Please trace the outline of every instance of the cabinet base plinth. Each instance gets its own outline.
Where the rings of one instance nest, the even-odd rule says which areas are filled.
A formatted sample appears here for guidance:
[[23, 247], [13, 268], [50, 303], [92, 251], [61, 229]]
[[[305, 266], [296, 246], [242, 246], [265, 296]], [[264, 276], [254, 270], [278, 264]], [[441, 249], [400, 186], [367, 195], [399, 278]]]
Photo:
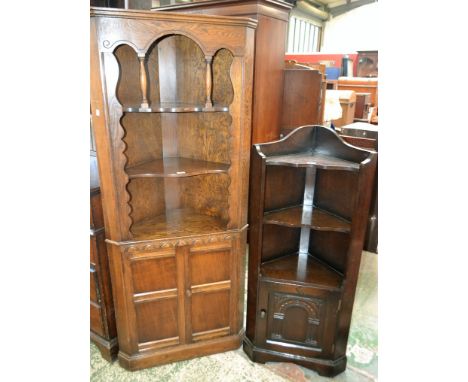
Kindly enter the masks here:
[[238, 334], [206, 341], [163, 348], [156, 350], [144, 352], [134, 355], [129, 355], [120, 350], [118, 354], [119, 364], [124, 368], [131, 371], [167, 364], [172, 362], [185, 360], [213, 354], [238, 349], [241, 345], [243, 336], [243, 332]]
[[261, 348], [254, 346], [246, 336], [243, 341], [243, 349], [244, 351], [252, 361], [260, 363], [273, 362], [289, 362], [300, 365], [309, 369], [316, 371], [319, 375], [327, 377], [333, 377], [343, 372], [346, 368], [347, 359], [346, 356], [341, 357], [336, 360], [329, 360], [314, 358], [279, 352]]
[[112, 363], [117, 357], [118, 349], [118, 345], [117, 336], [110, 340], [107, 340], [96, 334], [90, 331], [90, 336], [92, 342], [96, 345], [100, 352], [103, 358]]

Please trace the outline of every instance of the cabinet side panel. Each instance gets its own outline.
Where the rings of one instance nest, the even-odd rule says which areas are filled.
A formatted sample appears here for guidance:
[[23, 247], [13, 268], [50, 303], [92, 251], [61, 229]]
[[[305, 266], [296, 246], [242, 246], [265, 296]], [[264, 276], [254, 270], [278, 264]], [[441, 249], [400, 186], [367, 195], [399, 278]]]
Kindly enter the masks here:
[[290, 254], [299, 251], [299, 245], [301, 228], [294, 228], [265, 224], [263, 227], [263, 239], [261, 259], [263, 261], [276, 258], [282, 255]]
[[355, 196], [357, 192], [358, 178], [357, 174], [345, 171], [329, 171], [317, 169], [314, 204], [318, 207], [338, 215], [346, 219], [351, 220], [355, 205]]
[[189, 208], [205, 215], [217, 217], [226, 222], [228, 221], [228, 195], [229, 197], [228, 189], [230, 180], [228, 174], [209, 174], [201, 176], [195, 177], [180, 178], [180, 192], [181, 204], [183, 208]]
[[291, 206], [302, 204], [305, 184], [305, 169], [279, 166], [266, 166], [265, 199], [265, 212], [276, 209]]
[[293, 129], [300, 126], [309, 125], [321, 124], [321, 111], [322, 75], [318, 70], [302, 70], [286, 69], [285, 72], [282, 112], [282, 129]]
[[280, 134], [281, 110], [283, 91], [284, 75], [283, 71], [284, 65], [284, 58], [287, 27], [287, 22], [258, 14], [258, 26], [256, 32], [255, 73], [253, 116], [253, 126], [252, 143], [268, 142], [279, 138]]
[[178, 155], [185, 158], [196, 159], [220, 163], [230, 164], [231, 144], [232, 117], [226, 112], [218, 113], [182, 113], [177, 116], [177, 126], [172, 127], [177, 129], [178, 141]]
[[163, 178], [138, 178], [130, 180], [128, 187], [128, 190], [131, 196], [130, 203], [132, 207], [132, 211], [131, 216], [134, 223], [149, 218], [160, 215], [165, 213], [166, 206], [165, 195], [165, 184]]
[[326, 263], [330, 265], [341, 273], [345, 273], [347, 251], [350, 243], [349, 236], [348, 234], [337, 232], [315, 231], [311, 231], [309, 246], [309, 252]]
[[163, 158], [162, 136], [161, 115], [157, 113], [127, 113], [122, 118], [121, 123], [124, 128], [125, 132], [124, 140], [126, 144], [126, 149], [125, 154], [127, 158], [126, 168], [130, 167], [153, 160]]

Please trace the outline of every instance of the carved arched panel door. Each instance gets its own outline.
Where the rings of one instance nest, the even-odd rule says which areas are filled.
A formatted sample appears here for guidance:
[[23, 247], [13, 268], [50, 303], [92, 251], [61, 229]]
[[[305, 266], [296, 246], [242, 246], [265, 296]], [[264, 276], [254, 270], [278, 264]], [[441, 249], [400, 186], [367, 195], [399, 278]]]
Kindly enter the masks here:
[[335, 328], [330, 323], [334, 323], [339, 306], [337, 293], [330, 291], [296, 285], [288, 285], [271, 282], [262, 282], [260, 288], [258, 319], [257, 323], [259, 331], [258, 343], [265, 347], [275, 351], [284, 351], [285, 346], [293, 354], [296, 350], [298, 354], [307, 351], [312, 356], [328, 355], [333, 351], [332, 347]]

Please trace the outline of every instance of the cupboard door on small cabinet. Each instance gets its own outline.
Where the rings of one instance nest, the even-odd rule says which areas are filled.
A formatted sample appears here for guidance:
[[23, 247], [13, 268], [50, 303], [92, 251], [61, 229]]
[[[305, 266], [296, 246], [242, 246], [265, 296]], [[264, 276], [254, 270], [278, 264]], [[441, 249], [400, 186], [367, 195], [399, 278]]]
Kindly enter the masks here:
[[138, 349], [143, 350], [168, 346], [180, 343], [181, 339], [179, 333], [179, 298], [177, 278], [178, 270], [175, 249], [171, 248], [154, 252], [138, 253], [130, 259], [130, 265], [132, 278], [131, 282], [135, 312]]
[[259, 317], [260, 341], [268, 348], [279, 351], [284, 351], [284, 347], [288, 347], [288, 352], [300, 354], [305, 351], [318, 355], [324, 355], [331, 351], [335, 320], [334, 311], [336, 315], [336, 299], [326, 291], [289, 285], [273, 286], [263, 281], [261, 286], [259, 305]]
[[189, 312], [190, 316], [189, 322], [192, 342], [229, 335], [231, 331], [231, 318], [232, 294], [236, 286], [232, 284], [233, 257], [231, 240], [226, 242], [191, 247], [189, 251], [187, 275]]

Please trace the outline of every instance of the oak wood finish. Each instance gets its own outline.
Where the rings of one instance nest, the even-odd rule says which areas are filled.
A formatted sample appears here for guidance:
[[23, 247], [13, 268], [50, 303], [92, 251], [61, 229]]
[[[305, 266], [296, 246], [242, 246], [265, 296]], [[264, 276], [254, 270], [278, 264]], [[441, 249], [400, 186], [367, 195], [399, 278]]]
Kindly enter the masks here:
[[242, 339], [243, 295], [243, 269], [247, 224], [247, 193], [251, 119], [254, 37], [257, 22], [250, 19], [91, 8], [91, 104], [102, 185], [104, 215], [110, 259], [119, 343], [119, 363], [126, 368], [132, 370], [238, 348]]
[[[252, 143], [268, 142], [279, 138], [282, 125], [282, 116], [283, 88], [286, 83], [284, 79], [284, 58], [288, 20], [292, 4], [279, 0], [209, 0], [154, 8], [153, 11], [163, 11], [180, 12], [192, 14], [206, 14], [230, 16], [245, 16], [258, 20], [258, 25], [255, 38], [255, 65], [253, 98]], [[308, 120], [302, 123], [322, 123], [317, 120]]]
[[278, 361], [294, 362], [317, 371], [321, 375], [334, 376], [346, 368], [346, 347], [356, 286], [376, 163], [376, 153], [354, 147], [346, 143], [331, 129], [316, 125], [299, 127], [283, 139], [269, 143], [254, 145], [252, 149], [252, 174], [250, 206], [251, 214], [247, 322], [244, 349], [251, 359], [258, 362]]
[[116, 326], [110, 278], [109, 261], [106, 247], [101, 195], [99, 184], [99, 176], [95, 152], [91, 150], [90, 161], [90, 338], [96, 345], [105, 359], [111, 361], [116, 358], [118, 350]]
[[326, 86], [324, 73], [317, 69], [312, 69], [311, 67], [289, 61], [285, 62], [284, 77], [284, 85], [282, 107], [281, 132], [283, 136], [288, 134], [297, 127], [312, 124], [323, 124], [325, 98]]

